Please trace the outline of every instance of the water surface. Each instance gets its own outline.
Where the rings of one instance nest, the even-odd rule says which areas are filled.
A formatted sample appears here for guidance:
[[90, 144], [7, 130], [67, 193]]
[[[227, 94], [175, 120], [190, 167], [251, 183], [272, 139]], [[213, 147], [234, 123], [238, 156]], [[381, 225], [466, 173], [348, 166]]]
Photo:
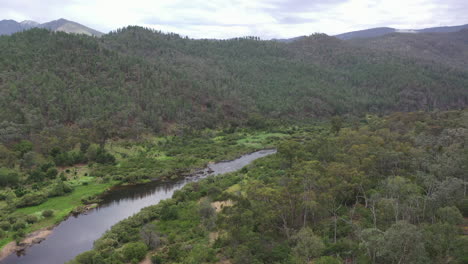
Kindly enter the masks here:
[[60, 264], [72, 259], [77, 255], [85, 251], [92, 249], [93, 243], [98, 238], [113, 225], [122, 220], [138, 212], [145, 207], [156, 204], [160, 201], [171, 197], [175, 191], [180, 189], [189, 182], [194, 182], [207, 177], [239, 170], [253, 161], [259, 158], [275, 153], [277, 150], [264, 150], [245, 155], [235, 160], [212, 164], [200, 174], [175, 182], [166, 183], [156, 182], [131, 186], [120, 186], [107, 193], [103, 198], [103, 202], [98, 207], [78, 216], [71, 216], [53, 229], [53, 233], [44, 241], [27, 249], [20, 255], [13, 254], [0, 262], [3, 264]]

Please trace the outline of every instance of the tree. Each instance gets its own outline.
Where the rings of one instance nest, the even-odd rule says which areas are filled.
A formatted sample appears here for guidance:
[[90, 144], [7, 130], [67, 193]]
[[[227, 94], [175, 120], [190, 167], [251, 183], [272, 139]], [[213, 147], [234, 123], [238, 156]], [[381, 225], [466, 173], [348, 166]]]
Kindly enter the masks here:
[[405, 221], [399, 221], [393, 225], [385, 232], [381, 250], [384, 263], [427, 263], [426, 251], [424, 244], [424, 239], [422, 234], [415, 225], [410, 224]]
[[365, 229], [361, 231], [360, 238], [361, 236], [361, 241], [360, 246], [366, 250], [366, 254], [370, 259], [372, 263], [376, 263], [377, 259], [377, 257], [381, 255], [382, 254], [384, 239], [384, 232], [378, 229], [374, 228], [368, 228], [370, 229]]
[[307, 227], [301, 229], [298, 233], [293, 236], [292, 238], [295, 243], [295, 245], [292, 250], [294, 257], [301, 263], [308, 263], [314, 258], [319, 257], [322, 253], [325, 247], [323, 243], [321, 238], [313, 233], [311, 229]]
[[30, 141], [26, 140], [21, 140], [20, 142], [15, 145], [14, 145], [13, 149], [18, 152], [19, 152], [21, 158], [24, 154], [30, 151], [32, 151], [33, 147], [33, 145]]
[[343, 121], [341, 117], [337, 116], [333, 116], [331, 120], [331, 132], [335, 134], [335, 135], [339, 134], [340, 130], [341, 130]]
[[145, 243], [141, 242], [132, 242], [127, 244], [122, 247], [122, 253], [124, 260], [128, 262], [136, 260], [137, 261], [141, 261], [145, 256], [147, 251], [147, 247]]
[[288, 140], [281, 143], [278, 147], [278, 153], [284, 157], [288, 162], [288, 167], [291, 167], [295, 158], [299, 156], [300, 154], [301, 145], [297, 142], [292, 140]]

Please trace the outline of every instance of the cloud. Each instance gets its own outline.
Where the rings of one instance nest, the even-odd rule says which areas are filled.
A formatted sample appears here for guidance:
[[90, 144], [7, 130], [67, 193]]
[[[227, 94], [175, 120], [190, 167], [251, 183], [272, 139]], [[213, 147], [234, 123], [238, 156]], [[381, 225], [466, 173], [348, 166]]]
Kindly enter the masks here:
[[386, 26], [406, 29], [463, 24], [468, 23], [468, 3], [464, 0], [296, 0], [131, 0], [0, 0], [0, 19], [33, 20], [40, 22], [48, 22], [62, 17], [105, 32], [129, 25], [139, 25], [196, 38], [227, 38], [250, 35], [260, 36], [265, 39], [294, 37], [319, 32], [332, 35], [350, 31], [382, 26]]

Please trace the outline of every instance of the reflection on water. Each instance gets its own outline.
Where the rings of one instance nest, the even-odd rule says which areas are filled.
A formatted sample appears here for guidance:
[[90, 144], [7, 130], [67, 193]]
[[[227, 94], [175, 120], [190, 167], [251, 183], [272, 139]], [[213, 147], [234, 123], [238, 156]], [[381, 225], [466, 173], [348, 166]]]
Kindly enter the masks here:
[[175, 191], [180, 189], [189, 182], [197, 181], [208, 176], [216, 175], [235, 171], [240, 169], [254, 160], [275, 153], [277, 150], [265, 150], [245, 155], [236, 160], [212, 164], [200, 174], [188, 177], [178, 182], [166, 183], [154, 182], [131, 186], [121, 186], [117, 187], [103, 197], [103, 201], [100, 206], [84, 214], [70, 217], [55, 227], [52, 234], [44, 241], [27, 249], [22, 255], [18, 256], [14, 254], [5, 259], [1, 264], [48, 264], [63, 263], [73, 258], [80, 253], [91, 249], [94, 241], [113, 225], [122, 220], [136, 213], [145, 207], [156, 204], [160, 201], [171, 197]]

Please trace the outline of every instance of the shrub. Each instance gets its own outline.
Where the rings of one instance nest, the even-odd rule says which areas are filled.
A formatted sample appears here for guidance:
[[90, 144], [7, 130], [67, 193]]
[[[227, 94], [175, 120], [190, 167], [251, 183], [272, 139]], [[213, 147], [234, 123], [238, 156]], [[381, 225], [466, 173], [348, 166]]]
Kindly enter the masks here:
[[11, 225], [10, 223], [6, 221], [2, 221], [1, 223], [0, 221], [0, 229], [6, 231], [8, 231], [10, 229]]
[[46, 195], [45, 195], [41, 193], [29, 193], [25, 195], [17, 202], [17, 207], [24, 207], [38, 205], [46, 201], [47, 199]]
[[13, 234], [13, 238], [15, 239], [17, 244], [25, 237], [25, 233], [24, 230], [19, 230]]
[[19, 219], [15, 216], [10, 216], [7, 218], [10, 224], [13, 224], [17, 222], [18, 220]]
[[66, 181], [67, 179], [67, 178], [63, 172], [61, 172], [59, 176], [61, 181]]
[[46, 210], [42, 212], [42, 216], [48, 218], [48, 217], [52, 217], [54, 214], [53, 210]]
[[18, 184], [19, 180], [19, 175], [16, 173], [9, 170], [8, 169], [0, 168], [0, 186], [15, 186]]
[[142, 260], [145, 256], [147, 251], [147, 246], [142, 242], [133, 242], [127, 244], [123, 246], [122, 251], [123, 257], [126, 262], [136, 260], [138, 261]]
[[95, 257], [96, 253], [95, 251], [91, 250], [89, 251], [87, 251], [80, 254], [75, 258], [77, 262], [77, 263], [84, 264], [93, 264], [93, 258]]
[[30, 224], [36, 223], [38, 221], [38, 217], [34, 215], [28, 215], [26, 218], [26, 222]]
[[58, 181], [49, 193], [49, 197], [61, 196], [67, 194], [65, 193], [70, 193], [73, 189], [69, 185], [62, 181]]
[[54, 167], [47, 169], [46, 173], [46, 177], [50, 179], [52, 179], [56, 178], [56, 177], [58, 174], [58, 170]]
[[20, 220], [21, 221], [18, 221], [14, 224], [12, 226], [12, 230], [17, 231], [21, 229], [24, 229], [26, 227], [26, 223], [24, 221]]
[[152, 264], [162, 264], [163, 262], [163, 258], [161, 256], [157, 255], [153, 255], [152, 257], [151, 255], [151, 260]]
[[317, 259], [318, 260], [314, 263], [319, 264], [340, 264], [343, 262], [338, 259], [330, 256], [324, 256]]

